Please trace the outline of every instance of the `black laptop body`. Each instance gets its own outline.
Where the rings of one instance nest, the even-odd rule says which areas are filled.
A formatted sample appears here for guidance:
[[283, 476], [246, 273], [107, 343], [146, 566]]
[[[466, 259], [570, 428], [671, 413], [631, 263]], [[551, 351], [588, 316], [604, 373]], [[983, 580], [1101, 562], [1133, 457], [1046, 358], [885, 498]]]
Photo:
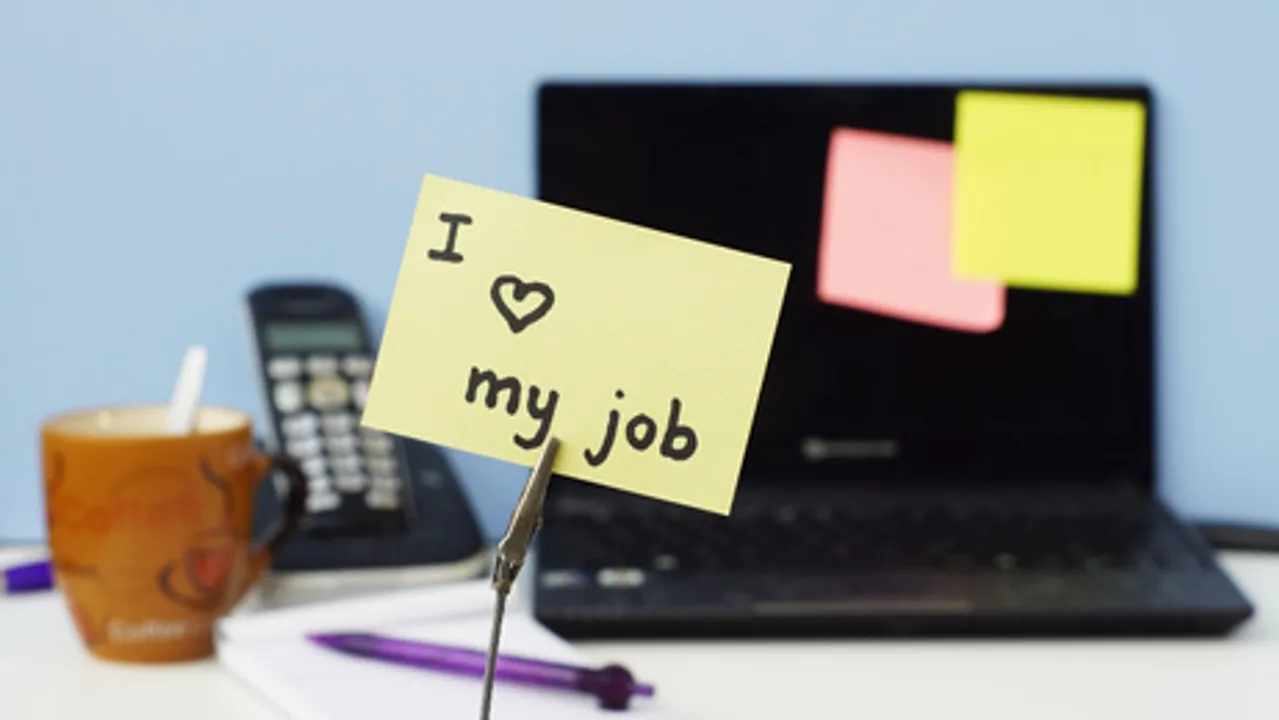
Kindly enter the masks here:
[[[537, 192], [544, 200], [788, 261], [793, 267], [732, 514], [724, 518], [561, 477], [552, 481], [532, 579], [536, 617], [569, 637], [1014, 634], [1225, 634], [1250, 617], [1253, 608], [1219, 566], [1207, 544], [1160, 501], [1157, 482], [1153, 142], [1144, 144], [1139, 287], [1129, 296], [1007, 288], [1003, 325], [993, 333], [960, 332], [824, 302], [815, 290], [825, 179], [833, 129], [848, 128], [952, 143], [957, 94], [977, 84], [795, 84], [551, 81], [537, 95]], [[1155, 137], [1152, 93], [1142, 85], [1000, 87], [986, 89], [1137, 100], [1146, 107], [1146, 138]]]

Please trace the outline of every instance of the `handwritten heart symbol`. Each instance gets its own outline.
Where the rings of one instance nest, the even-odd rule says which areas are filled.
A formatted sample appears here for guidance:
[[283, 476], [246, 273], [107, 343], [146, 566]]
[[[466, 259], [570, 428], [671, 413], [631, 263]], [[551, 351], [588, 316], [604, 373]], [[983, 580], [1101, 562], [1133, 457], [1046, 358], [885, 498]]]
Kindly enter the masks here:
[[[492, 285], [490, 294], [493, 302], [513, 333], [517, 334], [548, 313], [554, 302], [554, 292], [547, 284], [540, 282], [524, 282], [514, 275], [498, 276]], [[516, 313], [506, 302], [502, 295], [502, 289], [507, 285], [512, 286], [512, 295], [517, 303], [522, 303], [531, 294], [540, 296], [540, 302], [522, 315]]]

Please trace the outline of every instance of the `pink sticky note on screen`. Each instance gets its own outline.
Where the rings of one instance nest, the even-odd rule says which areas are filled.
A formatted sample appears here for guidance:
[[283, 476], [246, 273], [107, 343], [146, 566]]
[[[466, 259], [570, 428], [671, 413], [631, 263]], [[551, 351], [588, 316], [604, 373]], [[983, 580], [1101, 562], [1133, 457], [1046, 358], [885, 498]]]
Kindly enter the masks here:
[[967, 332], [991, 332], [1002, 325], [1005, 314], [1005, 290], [1002, 284], [956, 277], [951, 269], [953, 153], [950, 143], [842, 128], [832, 132], [829, 151], [818, 264], [817, 292], [821, 301], [918, 323]]

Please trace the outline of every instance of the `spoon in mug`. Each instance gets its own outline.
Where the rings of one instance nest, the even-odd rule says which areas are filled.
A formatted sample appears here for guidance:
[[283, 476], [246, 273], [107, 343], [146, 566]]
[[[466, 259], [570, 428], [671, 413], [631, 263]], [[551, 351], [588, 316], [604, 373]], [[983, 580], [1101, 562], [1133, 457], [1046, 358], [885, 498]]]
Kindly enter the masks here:
[[189, 434], [193, 428], [203, 387], [207, 362], [207, 349], [200, 345], [194, 345], [187, 350], [173, 391], [165, 424], [165, 431], [170, 434]]

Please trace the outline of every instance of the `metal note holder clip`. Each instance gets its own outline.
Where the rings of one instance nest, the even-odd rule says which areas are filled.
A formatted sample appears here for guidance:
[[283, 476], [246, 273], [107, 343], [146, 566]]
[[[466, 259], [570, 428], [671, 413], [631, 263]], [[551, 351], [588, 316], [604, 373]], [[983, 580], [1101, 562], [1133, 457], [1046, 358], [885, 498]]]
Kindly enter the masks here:
[[506, 531], [497, 548], [492, 578], [492, 586], [496, 594], [495, 606], [483, 685], [481, 720], [488, 720], [490, 716], [496, 664], [498, 658], [501, 632], [507, 598], [515, 580], [525, 561], [535, 534], [541, 525], [543, 505], [559, 443], [556, 437], [549, 437], [543, 447], [513, 511]]

